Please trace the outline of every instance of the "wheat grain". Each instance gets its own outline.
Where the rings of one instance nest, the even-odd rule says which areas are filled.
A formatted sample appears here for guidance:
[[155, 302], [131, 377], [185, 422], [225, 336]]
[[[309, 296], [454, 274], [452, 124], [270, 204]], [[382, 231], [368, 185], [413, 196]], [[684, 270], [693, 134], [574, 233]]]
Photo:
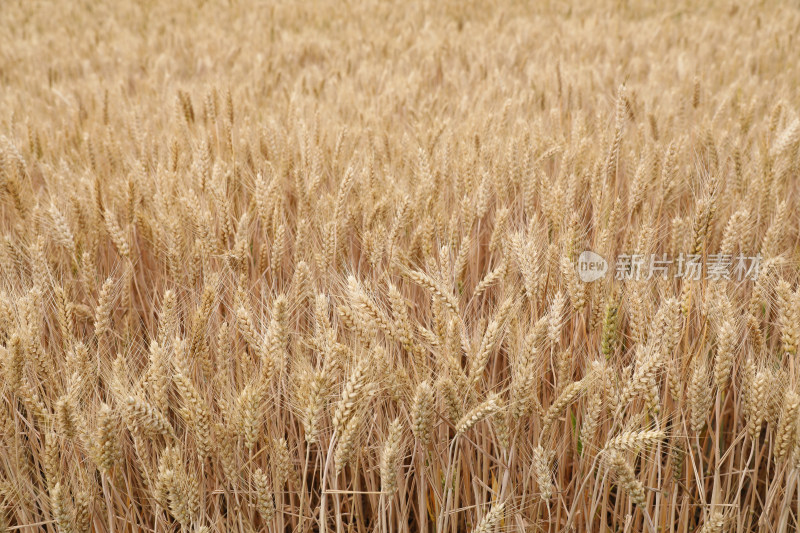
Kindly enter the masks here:
[[709, 388], [708, 371], [705, 363], [696, 360], [694, 366], [691, 379], [687, 391], [687, 399], [691, 413], [691, 429], [695, 432], [701, 431], [705, 424], [712, 401], [712, 396]]
[[473, 533], [488, 533], [492, 531], [502, 519], [505, 509], [505, 502], [493, 505], [489, 512], [488, 512], [473, 530]]
[[256, 505], [258, 511], [265, 523], [269, 524], [272, 520], [275, 513], [275, 509], [272, 491], [269, 486], [269, 477], [259, 468], [253, 472], [253, 481], [256, 492]]
[[563, 389], [555, 400], [548, 409], [542, 421], [542, 425], [541, 434], [543, 435], [548, 433], [551, 426], [555, 420], [563, 411], [570, 404], [585, 390], [586, 383], [582, 381], [578, 381], [569, 384]]
[[461, 434], [467, 431], [480, 421], [498, 411], [501, 406], [498, 394], [492, 394], [485, 400], [463, 415], [456, 425], [456, 430], [457, 434]]
[[632, 502], [638, 506], [645, 506], [645, 497], [644, 488], [641, 482], [636, 478], [632, 467], [619, 452], [613, 451], [606, 455], [605, 460], [616, 476], [619, 485], [628, 495]]
[[428, 382], [424, 381], [417, 386], [411, 408], [412, 432], [423, 448], [427, 446], [431, 439], [431, 434], [433, 430], [434, 416], [434, 393], [433, 389]]
[[395, 419], [390, 426], [381, 454], [380, 464], [381, 480], [381, 488], [383, 493], [392, 496], [397, 490], [397, 477], [398, 463], [400, 459], [401, 447], [402, 426], [399, 419]]

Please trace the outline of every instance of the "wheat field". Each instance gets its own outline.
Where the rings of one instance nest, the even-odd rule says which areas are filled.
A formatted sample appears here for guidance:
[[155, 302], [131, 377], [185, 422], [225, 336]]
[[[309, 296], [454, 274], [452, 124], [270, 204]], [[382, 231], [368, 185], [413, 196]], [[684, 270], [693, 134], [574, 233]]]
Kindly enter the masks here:
[[0, 532], [508, 532], [797, 532], [800, 509], [800, 377], [795, 363], [800, 337], [800, 235], [797, 215], [800, 173], [800, 4], [787, 2], [678, 2], [362, 1], [2, 1], [0, 18]]

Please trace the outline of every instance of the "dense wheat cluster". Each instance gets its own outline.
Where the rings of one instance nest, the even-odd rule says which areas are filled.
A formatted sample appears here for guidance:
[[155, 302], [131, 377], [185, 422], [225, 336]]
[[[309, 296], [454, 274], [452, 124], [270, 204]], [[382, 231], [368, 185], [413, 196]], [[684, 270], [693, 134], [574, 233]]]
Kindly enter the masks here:
[[[798, 527], [800, 480], [800, 371], [795, 362], [800, 334], [798, 199], [800, 172], [800, 8], [775, 4], [610, 2], [605, 3], [421, 2], [31, 2], [0, 2], [0, 531], [103, 532], [251, 531], [322, 532], [795, 531]], [[675, 258], [666, 270], [639, 276], [619, 258]], [[589, 283], [578, 266], [585, 250], [608, 261], [607, 274]], [[686, 276], [686, 257], [702, 261], [698, 276]], [[747, 276], [733, 275], [747, 257]]]

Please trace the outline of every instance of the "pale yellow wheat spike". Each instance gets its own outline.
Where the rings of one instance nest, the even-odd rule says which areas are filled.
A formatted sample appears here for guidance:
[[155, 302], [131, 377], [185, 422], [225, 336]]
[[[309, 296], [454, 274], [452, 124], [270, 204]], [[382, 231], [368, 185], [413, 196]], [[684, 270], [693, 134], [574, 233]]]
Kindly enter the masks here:
[[111, 329], [111, 316], [114, 297], [112, 293], [114, 282], [113, 278], [108, 278], [103, 284], [99, 294], [98, 301], [95, 312], [95, 334], [98, 338], [101, 337]]
[[792, 449], [797, 438], [798, 428], [798, 416], [800, 416], [800, 396], [794, 390], [788, 389], [784, 397], [779, 423], [776, 432], [775, 458], [778, 460], [786, 456]]
[[416, 389], [411, 408], [412, 430], [415, 437], [420, 443], [423, 448], [427, 446], [431, 439], [432, 433], [434, 426], [434, 390], [428, 382], [424, 381], [419, 384]]
[[708, 370], [705, 363], [696, 360], [693, 369], [691, 379], [687, 392], [687, 399], [691, 414], [690, 424], [691, 428], [694, 432], [700, 432], [704, 426], [712, 403], [712, 395], [709, 387]]
[[381, 454], [380, 465], [381, 491], [390, 496], [396, 492], [397, 488], [397, 472], [402, 450], [401, 446], [402, 430], [402, 426], [399, 419], [395, 419], [391, 424]]
[[328, 386], [328, 378], [324, 368], [314, 372], [311, 378], [307, 393], [303, 400], [303, 421], [305, 434], [305, 438], [308, 443], [313, 443], [317, 441], [320, 429], [320, 420], [325, 404], [325, 396]]
[[140, 398], [133, 396], [128, 396], [124, 403], [129, 425], [131, 429], [153, 435], [162, 435], [171, 437], [175, 436], [174, 429], [164, 415]]
[[540, 444], [533, 449], [533, 469], [539, 489], [539, 494], [542, 500], [547, 501], [551, 498], [553, 491], [551, 464], [555, 455], [554, 450], [544, 450]]
[[[187, 363], [180, 354], [175, 360], [176, 371], [173, 375], [174, 382], [183, 402], [184, 416], [189, 425], [193, 428], [199, 457], [202, 462], [211, 455], [213, 443], [211, 416], [207, 403], [201, 395], [190, 377], [190, 371]], [[180, 343], [176, 340], [175, 344], [176, 348]]]
[[495, 529], [502, 519], [505, 509], [505, 502], [501, 503], [496, 503], [472, 531], [475, 533], [489, 533]]
[[338, 402], [332, 418], [333, 427], [339, 435], [342, 435], [350, 418], [357, 407], [359, 401], [367, 391], [369, 383], [369, 366], [371, 363], [371, 359], [367, 357], [363, 357], [352, 370]]
[[481, 342], [476, 353], [470, 361], [469, 372], [470, 384], [473, 386], [477, 385], [482, 376], [490, 357], [492, 351], [503, 329], [504, 324], [511, 313], [515, 305], [515, 301], [509, 297], [501, 306], [492, 320], [488, 325], [481, 340]]
[[129, 259], [131, 253], [130, 246], [123, 230], [116, 221], [114, 213], [109, 210], [106, 210], [103, 217], [106, 225], [106, 228], [117, 250], [122, 257]]
[[606, 463], [616, 476], [618, 485], [626, 492], [633, 503], [639, 506], [645, 506], [645, 494], [643, 485], [636, 477], [633, 468], [621, 453], [613, 450], [606, 454], [604, 459]]
[[59, 531], [66, 533], [72, 533], [74, 530], [71, 510], [71, 499], [66, 488], [59, 481], [50, 491], [50, 499], [52, 511], [56, 522], [58, 526]]
[[718, 510], [711, 513], [700, 529], [698, 533], [721, 533], [725, 530], [726, 518], [723, 512]]
[[360, 413], [356, 413], [348, 418], [342, 430], [338, 432], [339, 436], [334, 454], [337, 475], [341, 473], [345, 466], [352, 461], [356, 451], [355, 449], [362, 421], [362, 417]]
[[666, 434], [662, 431], [651, 430], [651, 431], [632, 432], [632, 431], [625, 432], [607, 441], [603, 451], [639, 451], [644, 447], [658, 442], [666, 438]]
[[397, 338], [396, 330], [393, 324], [387, 319], [386, 315], [364, 291], [358, 282], [352, 275], [348, 280], [348, 288], [350, 293], [350, 297], [353, 302], [355, 308], [360, 312], [362, 316], [374, 322], [379, 329], [391, 339]]
[[119, 436], [117, 433], [117, 420], [111, 407], [108, 404], [102, 403], [97, 416], [98, 424], [93, 444], [95, 452], [95, 459], [99, 467], [104, 473], [108, 474], [114, 465], [120, 458], [120, 449]]
[[731, 372], [734, 360], [734, 354], [736, 346], [737, 334], [732, 317], [726, 317], [721, 325], [719, 329], [717, 346], [714, 363], [714, 383], [721, 389], [725, 389], [730, 381]]
[[469, 430], [477, 423], [485, 418], [490, 416], [496, 412], [502, 405], [498, 394], [492, 394], [484, 401], [462, 416], [456, 425], [456, 430], [457, 434], [461, 434]]
[[253, 473], [253, 482], [255, 487], [256, 497], [256, 505], [258, 511], [265, 523], [269, 524], [272, 520], [275, 513], [275, 507], [272, 490], [270, 489], [269, 478], [259, 467]]
[[417, 271], [410, 271], [406, 274], [413, 282], [427, 289], [443, 301], [451, 312], [458, 315], [459, 311], [458, 303], [454, 296], [448, 291], [441, 287], [439, 283], [423, 272]]
[[603, 404], [603, 400], [602, 389], [599, 387], [595, 387], [586, 403], [586, 410], [583, 418], [583, 422], [581, 428], [581, 438], [584, 444], [592, 441], [597, 430]]
[[263, 389], [257, 384], [249, 383], [241, 392], [236, 401], [236, 415], [240, 432], [244, 438], [245, 445], [249, 450], [253, 450], [259, 438], [262, 425], [261, 421], [263, 413]]
[[551, 426], [567, 406], [573, 402], [584, 390], [586, 386], [586, 382], [582, 381], [577, 381], [569, 384], [561, 391], [559, 395], [547, 410], [542, 421], [541, 435], [547, 435]]

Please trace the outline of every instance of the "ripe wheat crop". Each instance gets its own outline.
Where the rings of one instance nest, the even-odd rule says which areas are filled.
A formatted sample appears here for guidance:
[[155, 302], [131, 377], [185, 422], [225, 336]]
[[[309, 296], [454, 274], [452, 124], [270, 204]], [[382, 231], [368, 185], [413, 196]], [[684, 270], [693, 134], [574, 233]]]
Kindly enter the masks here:
[[0, 10], [0, 532], [481, 532], [734, 532], [798, 530], [800, 486], [800, 234], [797, 215], [800, 190], [800, 6], [789, 2], [657, 2], [375, 1], [33, 2], [4, 0]]

